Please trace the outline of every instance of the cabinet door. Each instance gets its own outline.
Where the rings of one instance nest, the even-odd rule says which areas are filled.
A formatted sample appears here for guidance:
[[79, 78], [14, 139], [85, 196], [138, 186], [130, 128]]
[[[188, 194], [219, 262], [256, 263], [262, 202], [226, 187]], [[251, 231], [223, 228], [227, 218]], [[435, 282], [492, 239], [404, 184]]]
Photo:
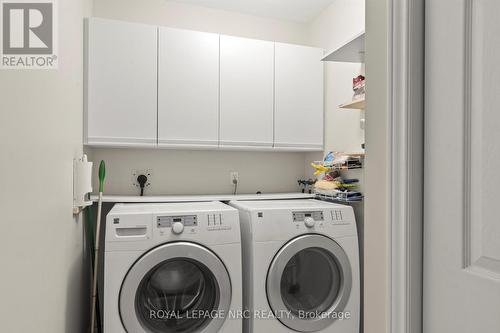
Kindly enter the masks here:
[[274, 43], [270, 42], [227, 36], [221, 36], [220, 83], [220, 138], [222, 146], [241, 146], [272, 147], [273, 139], [273, 88], [274, 66]]
[[92, 18], [88, 20], [87, 33], [87, 94], [86, 117], [86, 143], [90, 145], [123, 146], [155, 146], [157, 139], [157, 27], [151, 26], [119, 22], [110, 20]]
[[219, 35], [215, 34], [167, 28], [160, 28], [159, 35], [158, 118], [158, 142], [160, 146], [184, 146], [209, 147], [218, 145], [219, 81]]
[[323, 100], [323, 64], [321, 60], [324, 50], [304, 46], [276, 43], [275, 48], [275, 139], [275, 147], [319, 150], [323, 149], [323, 119], [324, 115]]

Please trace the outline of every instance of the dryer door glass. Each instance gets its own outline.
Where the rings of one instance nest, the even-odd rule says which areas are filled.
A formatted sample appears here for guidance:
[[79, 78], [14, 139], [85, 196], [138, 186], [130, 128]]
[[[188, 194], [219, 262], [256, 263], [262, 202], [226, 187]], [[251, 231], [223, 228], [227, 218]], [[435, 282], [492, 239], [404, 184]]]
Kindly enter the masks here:
[[166, 333], [218, 332], [224, 323], [231, 301], [232, 292], [229, 274], [225, 266], [218, 256], [208, 249], [200, 245], [187, 242], [176, 242], [160, 246], [149, 251], [136, 261], [127, 274], [121, 286], [119, 304], [120, 315], [126, 332]]
[[136, 310], [139, 318], [143, 325], [151, 331], [156, 333], [173, 332], [193, 332], [205, 326], [210, 319], [209, 317], [199, 318], [194, 314], [203, 313], [210, 313], [217, 308], [219, 291], [215, 277], [209, 269], [199, 262], [183, 259], [172, 259], [158, 265], [151, 270], [144, 278], [138, 288], [136, 300]]
[[270, 307], [284, 325], [298, 332], [312, 332], [324, 329], [330, 325], [341, 316], [350, 296], [352, 282], [352, 273], [348, 257], [340, 245], [333, 240], [325, 236], [314, 234], [298, 236], [283, 246], [275, 256], [269, 268], [266, 285], [267, 294]]
[[286, 306], [291, 312], [297, 316], [301, 315], [301, 311], [309, 313], [322, 313], [328, 310], [333, 304], [336, 299], [340, 289], [342, 276], [341, 271], [335, 259], [330, 253], [323, 249], [315, 247], [311, 247], [300, 251], [291, 258], [286, 265], [282, 275], [280, 288], [282, 297]]

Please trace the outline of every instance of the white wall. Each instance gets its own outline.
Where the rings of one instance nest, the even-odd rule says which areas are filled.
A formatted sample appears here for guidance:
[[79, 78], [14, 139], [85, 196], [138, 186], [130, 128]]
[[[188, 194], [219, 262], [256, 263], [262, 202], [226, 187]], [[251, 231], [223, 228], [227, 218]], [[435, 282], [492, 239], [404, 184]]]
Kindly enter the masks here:
[[84, 269], [82, 230], [82, 221], [72, 217], [72, 159], [82, 153], [82, 54], [83, 17], [90, 12], [90, 2], [85, 0], [59, 1], [59, 70], [0, 70], [0, 172], [3, 176], [0, 194], [0, 223], [2, 227], [0, 234], [0, 257], [1, 265], [0, 294], [1, 332], [28, 332], [73, 333], [84, 332], [88, 296], [83, 289], [89, 275]]
[[[229, 171], [238, 171], [240, 178], [239, 193], [253, 193], [257, 191], [270, 192], [289, 192], [298, 190], [297, 180], [304, 177], [304, 153], [275, 153], [200, 151], [118, 149], [94, 149], [86, 149], [91, 159], [97, 162], [103, 158], [107, 164], [107, 193], [122, 194], [137, 194], [138, 190], [131, 185], [131, 170], [135, 168], [148, 168], [154, 170], [152, 187], [145, 192], [149, 194], [186, 194], [209, 193], [229, 193], [233, 190], [229, 180]], [[233, 35], [244, 37], [309, 45], [309, 25], [295, 22], [265, 18], [162, 0], [137, 1], [133, 0], [94, 0], [93, 16], [136, 22]]]
[[389, 272], [390, 254], [389, 249], [390, 239], [389, 212], [390, 202], [389, 183], [391, 171], [389, 149], [390, 134], [388, 93], [390, 85], [389, 68], [389, 0], [368, 0], [366, 11], [366, 23], [367, 29], [365, 50], [366, 54], [367, 96], [366, 129], [366, 159], [365, 208], [367, 213], [365, 219], [365, 274], [368, 278], [364, 280], [365, 292], [365, 333], [385, 333], [389, 331], [390, 325], [389, 319], [390, 303], [390, 277]]

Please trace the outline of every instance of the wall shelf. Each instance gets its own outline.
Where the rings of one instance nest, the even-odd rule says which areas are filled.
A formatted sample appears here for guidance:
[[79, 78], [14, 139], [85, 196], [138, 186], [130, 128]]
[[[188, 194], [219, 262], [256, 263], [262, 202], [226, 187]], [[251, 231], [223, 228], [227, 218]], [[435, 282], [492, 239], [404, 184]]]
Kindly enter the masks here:
[[339, 105], [339, 108], [348, 109], [353, 109], [364, 110], [365, 108], [365, 98], [360, 99], [356, 100], [343, 104]]
[[337, 62], [364, 63], [365, 43], [365, 32], [363, 31], [355, 36], [351, 39], [338, 48], [327, 53], [327, 55], [321, 61]]

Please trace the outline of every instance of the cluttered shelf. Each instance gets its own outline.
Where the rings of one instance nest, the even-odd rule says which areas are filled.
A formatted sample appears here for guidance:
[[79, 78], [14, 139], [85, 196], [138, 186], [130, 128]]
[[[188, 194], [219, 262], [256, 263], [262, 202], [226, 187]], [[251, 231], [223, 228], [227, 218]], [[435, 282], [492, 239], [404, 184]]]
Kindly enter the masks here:
[[320, 200], [339, 202], [344, 203], [359, 202], [363, 201], [364, 197], [360, 192], [356, 191], [348, 191], [328, 190], [314, 189], [314, 193], [317, 199], [322, 199]]
[[334, 171], [346, 170], [355, 169], [359, 169], [363, 167], [364, 156], [364, 152], [354, 152], [350, 153], [336, 152], [332, 152], [326, 155], [324, 161], [316, 161], [310, 164], [315, 169], [314, 176], [320, 175], [322, 173], [326, 173]]
[[352, 101], [339, 105], [339, 108], [347, 109], [351, 109], [364, 110], [366, 105], [365, 100], [365, 91], [366, 81], [365, 76], [361, 75], [357, 75], [359, 76], [353, 78], [352, 83], [352, 87], [354, 94], [352, 98]]
[[313, 187], [310, 191], [315, 194], [318, 199], [345, 203], [352, 202], [359, 202], [363, 200], [363, 194], [358, 190], [359, 186], [359, 179], [355, 178], [348, 178], [344, 172], [348, 170], [359, 169], [363, 168], [364, 156], [364, 152], [345, 153], [341, 152], [330, 152], [325, 157], [323, 161], [318, 161], [311, 163], [311, 167], [315, 170], [314, 174], [318, 179], [303, 181], [304, 191], [308, 186]]

